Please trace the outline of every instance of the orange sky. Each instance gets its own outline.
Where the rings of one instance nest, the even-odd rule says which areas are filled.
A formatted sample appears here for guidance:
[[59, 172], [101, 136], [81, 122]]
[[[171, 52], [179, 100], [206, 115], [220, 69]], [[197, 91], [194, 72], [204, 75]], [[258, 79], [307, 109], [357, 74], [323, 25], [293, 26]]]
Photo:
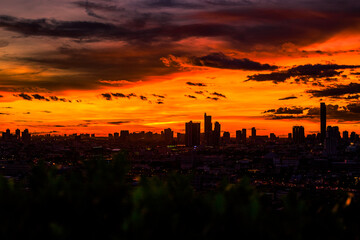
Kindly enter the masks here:
[[233, 137], [237, 129], [256, 127], [259, 135], [273, 132], [278, 135], [287, 135], [294, 125], [304, 125], [306, 133], [317, 133], [320, 127], [317, 112], [321, 100], [328, 104], [328, 125], [339, 125], [340, 129], [359, 132], [360, 110], [359, 96], [360, 92], [359, 74], [360, 52], [360, 18], [353, 10], [360, 6], [328, 4], [323, 0], [311, 5], [297, 1], [280, 6], [272, 3], [256, 3], [244, 6], [237, 1], [216, 1], [217, 4], [201, 1], [88, 1], [84, 2], [60, 1], [49, 1], [39, 5], [26, 5], [25, 1], [5, 1], [0, 4], [0, 92], [0, 119], [2, 131], [28, 128], [31, 132], [60, 134], [67, 133], [94, 133], [101, 135], [122, 130], [159, 132], [168, 126], [176, 132], [184, 132], [185, 121], [203, 121], [204, 111], [222, 124], [222, 131], [230, 131]]

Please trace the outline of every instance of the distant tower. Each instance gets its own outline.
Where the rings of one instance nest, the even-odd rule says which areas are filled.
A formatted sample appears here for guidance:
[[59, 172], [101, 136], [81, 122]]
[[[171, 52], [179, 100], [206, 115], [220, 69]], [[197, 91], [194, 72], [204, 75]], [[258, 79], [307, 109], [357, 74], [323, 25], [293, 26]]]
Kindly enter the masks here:
[[210, 145], [212, 145], [212, 138], [213, 140], [212, 133], [212, 123], [211, 116], [206, 115], [206, 112], [204, 115], [204, 126], [205, 140], [205, 144], [209, 146]]
[[220, 140], [221, 124], [220, 126], [219, 122], [215, 122], [214, 126], [214, 130], [213, 134], [214, 144], [215, 146], [219, 146], [220, 144]]
[[250, 130], [252, 130], [252, 137], [254, 141], [256, 138], [256, 128], [254, 127]]
[[185, 145], [189, 147], [198, 146], [200, 145], [200, 123], [194, 123], [191, 121], [185, 124]]
[[325, 142], [324, 141], [326, 137], [326, 107], [325, 103], [321, 103], [320, 106], [320, 111], [321, 127], [321, 142]]
[[242, 142], [242, 131], [241, 130], [237, 130], [236, 133], [236, 143], [238, 143], [238, 144]]

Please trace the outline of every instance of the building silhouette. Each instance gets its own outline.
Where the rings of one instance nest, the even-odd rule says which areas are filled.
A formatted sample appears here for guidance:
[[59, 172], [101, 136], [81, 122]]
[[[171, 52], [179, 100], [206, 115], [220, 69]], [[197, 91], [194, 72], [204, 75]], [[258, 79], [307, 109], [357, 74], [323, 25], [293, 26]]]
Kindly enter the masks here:
[[173, 141], [173, 135], [174, 135], [173, 131], [169, 128], [165, 129], [164, 129], [163, 133], [162, 131], [164, 140], [167, 144], [171, 144]]
[[189, 147], [198, 146], [200, 145], [200, 123], [194, 123], [191, 121], [185, 124], [185, 145]]
[[237, 130], [236, 133], [236, 143], [238, 144], [242, 142], [242, 131], [241, 130]]
[[337, 126], [331, 127], [333, 126], [328, 126], [327, 129], [325, 141], [325, 150], [328, 156], [334, 155], [337, 154], [337, 150], [338, 144], [340, 139], [339, 138], [340, 134], [339, 129]]
[[214, 146], [219, 146], [220, 144], [220, 140], [221, 126], [219, 122], [215, 122], [214, 127], [213, 135], [213, 139], [214, 143], [213, 141]]
[[302, 126], [294, 126], [293, 129], [293, 142], [297, 144], [301, 144], [305, 142], [305, 138], [304, 127]]
[[242, 142], [245, 143], [247, 138], [247, 135], [246, 130], [244, 127], [242, 130]]
[[324, 141], [326, 137], [326, 107], [325, 103], [320, 103], [320, 115], [321, 127], [320, 125], [321, 129], [321, 142], [325, 142]]
[[31, 135], [28, 130], [29, 129], [25, 129], [22, 133], [22, 140], [25, 142], [29, 142], [31, 139]]
[[230, 132], [225, 131], [223, 134], [223, 140], [224, 144], [229, 144], [230, 142]]
[[205, 145], [209, 146], [212, 145], [213, 139], [212, 121], [212, 117], [208, 115], [205, 112], [204, 117], [204, 129], [205, 141]]
[[15, 134], [17, 140], [20, 140], [21, 136], [21, 132], [20, 129], [16, 129]]
[[130, 135], [129, 130], [121, 130], [120, 133], [120, 139], [124, 141], [128, 140], [129, 136]]

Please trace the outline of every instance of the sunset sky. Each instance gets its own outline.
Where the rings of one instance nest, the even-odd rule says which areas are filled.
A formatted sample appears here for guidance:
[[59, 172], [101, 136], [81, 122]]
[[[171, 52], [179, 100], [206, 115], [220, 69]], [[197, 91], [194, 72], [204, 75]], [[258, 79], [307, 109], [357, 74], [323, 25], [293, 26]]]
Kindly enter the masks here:
[[339, 126], [340, 130], [360, 132], [360, 1], [352, 0], [296, 0], [292, 1], [276, 0], [93, 0], [87, 1], [65, 0], [0, 0], [0, 131], [28, 128], [32, 133], [92, 133], [103, 135], [122, 130], [159, 132], [168, 126], [176, 132], [184, 132], [185, 121], [202, 121], [205, 112], [213, 117], [213, 121], [219, 121], [223, 131], [230, 131], [233, 137], [237, 129], [256, 127], [260, 135], [273, 132], [278, 135], [286, 135], [294, 125], [304, 125], [306, 134], [319, 132], [319, 108], [321, 100], [327, 104], [328, 124]]

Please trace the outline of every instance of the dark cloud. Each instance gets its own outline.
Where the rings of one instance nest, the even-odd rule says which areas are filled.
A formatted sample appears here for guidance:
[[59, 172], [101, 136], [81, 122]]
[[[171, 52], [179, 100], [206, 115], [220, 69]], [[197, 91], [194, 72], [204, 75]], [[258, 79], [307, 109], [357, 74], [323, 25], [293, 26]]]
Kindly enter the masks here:
[[32, 97], [30, 95], [23, 93], [19, 94], [14, 94], [14, 96], [24, 98], [22, 99], [27, 100], [31, 101], [32, 99]]
[[0, 115], [11, 115], [8, 113], [4, 113], [0, 112]]
[[139, 98], [144, 101], [147, 101], [147, 97], [140, 95]]
[[183, 95], [189, 98], [196, 99], [197, 99], [197, 97], [192, 95]]
[[41, 112], [48, 113], [53, 113], [51, 111], [46, 110], [44, 111]]
[[195, 65], [196, 66], [203, 66], [207, 67], [227, 69], [246, 70], [256, 71], [269, 70], [274, 70], [278, 68], [279, 67], [267, 64], [263, 64], [245, 58], [241, 59], [233, 58], [226, 55], [220, 52], [216, 53], [212, 53], [208, 55], [200, 57], [192, 57], [190, 58], [191, 64]]
[[[132, 97], [137, 97], [137, 95], [133, 93], [128, 94], [118, 93], [111, 93], [111, 95], [117, 98], [125, 98], [125, 97], [129, 99]], [[147, 100], [142, 98], [145, 96], [139, 96], [139, 98], [143, 99], [141, 100]]]
[[274, 114], [302, 114], [303, 112], [303, 108], [299, 107], [281, 107], [275, 110]]
[[109, 124], [116, 125], [120, 125], [125, 123], [129, 123], [131, 121], [114, 121], [110, 122], [106, 122]]
[[202, 6], [201, 4], [197, 4], [189, 1], [188, 2], [184, 1], [172, 0], [149, 0], [144, 2], [146, 7], [157, 8], [179, 8], [192, 9], [201, 8]]
[[0, 98], [3, 98], [3, 95], [0, 95]]
[[[159, 13], [155, 11], [151, 12], [138, 8], [135, 15], [128, 11], [117, 19], [127, 19], [120, 24], [85, 21], [64, 21], [52, 19], [24, 19], [4, 15], [0, 16], [0, 26], [9, 31], [17, 32], [26, 35], [75, 38], [79, 39], [90, 38], [113, 39], [127, 41], [141, 41], [153, 42], [166, 39], [174, 41], [192, 37], [204, 37], [221, 38], [227, 41], [237, 48], [249, 49], [260, 44], [264, 45], [279, 46], [285, 43], [291, 43], [302, 46], [317, 42], [325, 41], [336, 34], [345, 30], [357, 30], [359, 23], [358, 14], [353, 11], [338, 9], [331, 11], [324, 10], [320, 8], [311, 10], [300, 7], [295, 7], [290, 4], [281, 8], [272, 7], [268, 8], [263, 4], [249, 4], [245, 7], [234, 4], [224, 4], [225, 0], [219, 8], [215, 7], [210, 9], [199, 8], [198, 11], [187, 14], [180, 15], [176, 21], [159, 21]], [[146, 2], [146, 6], [175, 7], [194, 8], [194, 2], [154, 1]], [[109, 6], [101, 6], [101, 4], [92, 4], [84, 2], [76, 2], [77, 5], [85, 8], [88, 14], [102, 21], [104, 17], [94, 13], [94, 9], [109, 10]], [[174, 15], [173, 11], [167, 10], [167, 15]], [[210, 4], [205, 4], [210, 8]]]
[[300, 115], [269, 115], [266, 117], [272, 120], [276, 120], [289, 119], [311, 119], [315, 118], [314, 116]]
[[166, 97], [162, 95], [152, 94], [152, 96], [159, 98], [165, 99], [164, 98]]
[[123, 98], [127, 97], [125, 94], [121, 93], [111, 93], [112, 96], [117, 97]]
[[49, 99], [48, 99], [44, 96], [38, 94], [34, 94], [32, 95], [34, 99], [41, 100], [49, 101]]
[[226, 98], [226, 96], [220, 93], [214, 92], [210, 94], [213, 95], [214, 95], [218, 97]]
[[275, 109], [268, 109], [270, 110], [266, 110], [262, 113], [273, 113], [277, 110]]
[[158, 104], [164, 104], [164, 102], [160, 101], [155, 102]]
[[207, 97], [207, 99], [212, 99], [210, 100], [218, 101], [220, 99], [217, 97]]
[[295, 99], [298, 97], [294, 96], [288, 96], [290, 97], [286, 97], [278, 99], [279, 100], [286, 100]]
[[359, 68], [360, 65], [348, 65], [326, 64], [327, 65], [317, 64], [314, 65], [310, 64], [306, 65], [301, 65], [294, 67], [284, 71], [274, 72], [267, 74], [257, 74], [248, 76], [248, 80], [259, 81], [272, 81], [276, 83], [280, 82], [284, 82], [292, 78], [296, 78], [295, 81], [299, 82], [301, 81], [306, 82], [310, 79], [328, 78], [341, 75], [342, 71], [337, 70], [352, 69]]
[[[263, 113], [267, 119], [277, 120], [284, 119], [316, 119], [317, 122], [320, 117], [320, 107], [310, 107], [306, 108], [298, 107], [286, 107], [284, 108], [272, 109], [264, 111]], [[330, 104], [326, 105], [327, 119], [334, 120], [340, 122], [360, 122], [360, 103], [352, 103], [344, 106], [334, 105]]]
[[319, 90], [309, 90], [306, 92], [312, 94], [312, 96], [317, 97], [334, 97], [341, 96], [347, 94], [355, 94], [360, 93], [360, 84], [358, 83], [351, 83], [349, 84], [343, 84], [345, 85], [338, 84], [334, 86], [329, 87], [325, 89]]
[[73, 4], [79, 7], [80, 7], [84, 8], [86, 13], [90, 16], [100, 19], [105, 20], [109, 18], [102, 16], [98, 15], [100, 14], [95, 13], [95, 11], [108, 12], [112, 12], [117, 13], [122, 12], [126, 9], [122, 8], [120, 8], [117, 6], [112, 4], [102, 3], [98, 3], [86, 1], [77, 1], [73, 3]]
[[201, 83], [196, 83], [190, 82], [186, 82], [187, 85], [194, 86], [205, 87], [206, 85], [207, 84]]
[[112, 100], [112, 97], [110, 93], [104, 93], [100, 95], [102, 96], [102, 97], [109, 101]]
[[203, 94], [205, 92], [201, 91], [195, 91], [196, 94]]
[[[64, 98], [60, 98], [56, 96], [49, 96], [49, 97], [52, 101], [56, 101], [69, 102], [71, 103], [71, 100]], [[77, 102], [81, 102], [81, 100], [76, 100]]]

